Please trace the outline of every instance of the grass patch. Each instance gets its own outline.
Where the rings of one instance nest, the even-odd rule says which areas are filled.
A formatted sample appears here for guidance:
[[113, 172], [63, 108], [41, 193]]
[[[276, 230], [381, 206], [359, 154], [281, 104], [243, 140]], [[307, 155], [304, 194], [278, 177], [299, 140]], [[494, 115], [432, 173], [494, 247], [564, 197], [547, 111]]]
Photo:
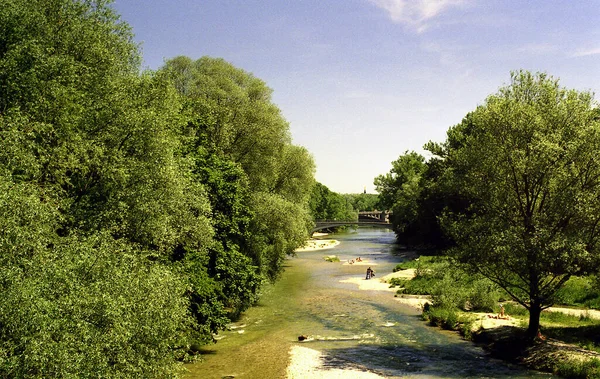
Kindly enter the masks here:
[[594, 309], [600, 309], [600, 279], [596, 276], [581, 277], [575, 276], [569, 279], [562, 288], [559, 289], [556, 294], [557, 304], [582, 307]]
[[524, 317], [528, 317], [529, 313], [527, 309], [521, 305], [517, 303], [505, 303], [504, 306], [505, 310], [505, 314], [509, 315], [509, 316], [521, 318], [520, 316]]
[[585, 360], [573, 359], [560, 362], [557, 363], [555, 369], [555, 373], [565, 378], [582, 379], [600, 378], [600, 360], [596, 358], [591, 358], [593, 359]]
[[431, 306], [426, 306], [423, 313], [423, 318], [433, 326], [438, 326], [444, 329], [458, 331], [467, 339], [471, 339], [472, 335], [472, 326], [476, 319], [472, 316], [451, 308], [438, 308]]
[[488, 312], [494, 311], [501, 296], [501, 292], [495, 284], [479, 275], [470, 274], [462, 269], [460, 265], [453, 262], [448, 257], [422, 256], [419, 260], [404, 262], [396, 266], [396, 271], [400, 269], [415, 268], [415, 277], [410, 280], [400, 278], [390, 279], [390, 285], [400, 287], [397, 294], [431, 295], [434, 306], [441, 309], [451, 309], [470, 310]]
[[437, 264], [445, 263], [449, 261], [449, 258], [445, 256], [421, 256], [413, 260], [406, 261], [398, 264], [396, 266], [393, 270], [393, 272], [409, 269], [417, 269], [424, 268], [429, 269], [433, 268]]
[[[499, 314], [499, 302], [503, 302], [510, 298], [506, 293], [486, 278], [461, 269], [461, 266], [447, 257], [423, 256], [416, 260], [401, 263], [393, 270], [415, 269], [415, 277], [411, 280], [399, 278], [390, 280], [390, 284], [399, 287], [398, 294], [430, 295], [433, 303], [424, 307], [423, 318], [431, 325], [445, 329], [458, 331], [467, 339], [480, 338], [481, 334], [489, 336], [491, 348], [499, 358], [513, 359], [539, 355], [538, 368], [552, 371], [562, 376], [570, 378], [600, 378], [600, 359], [595, 357], [594, 352], [600, 353], [600, 320], [591, 319], [587, 313], [575, 316], [557, 312], [542, 312], [540, 319], [541, 332], [544, 336], [573, 345], [578, 352], [580, 348], [591, 351], [583, 353], [585, 357], [561, 355], [551, 355], [543, 349], [533, 353], [527, 349], [528, 344], [524, 337], [530, 313], [526, 308], [514, 302], [504, 303], [505, 314], [520, 321], [520, 327], [507, 327], [487, 329], [471, 334], [476, 318], [467, 311], [479, 311]], [[559, 292], [557, 304], [581, 307], [597, 308], [600, 303], [600, 281], [596, 276], [571, 278]]]
[[339, 257], [338, 257], [334, 255], [330, 256], [325, 256], [324, 259], [325, 261], [330, 262], [340, 262], [340, 261]]

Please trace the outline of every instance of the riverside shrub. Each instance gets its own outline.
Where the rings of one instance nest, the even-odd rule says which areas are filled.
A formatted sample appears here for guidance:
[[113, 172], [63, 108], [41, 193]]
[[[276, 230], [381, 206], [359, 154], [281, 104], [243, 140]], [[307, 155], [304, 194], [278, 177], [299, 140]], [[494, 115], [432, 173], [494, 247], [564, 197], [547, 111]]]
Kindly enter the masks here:
[[572, 359], [565, 361], [558, 362], [554, 368], [554, 371], [559, 375], [566, 378], [580, 379], [595, 379], [600, 378], [600, 360], [596, 358], [592, 358], [594, 359], [586, 360]]
[[399, 286], [398, 294], [431, 295], [433, 302], [436, 307], [489, 312], [493, 311], [501, 295], [500, 290], [489, 280], [480, 276], [468, 273], [462, 270], [460, 266], [451, 263], [447, 257], [422, 257], [419, 261], [404, 262], [396, 267], [396, 269], [416, 268], [415, 278], [410, 280], [395, 278], [390, 281], [391, 285]]
[[600, 308], [600, 291], [597, 277], [593, 276], [582, 277], [574, 276], [567, 281], [562, 288], [559, 289], [556, 294], [557, 301], [555, 302], [558, 304], [573, 306], [582, 306], [594, 309]]

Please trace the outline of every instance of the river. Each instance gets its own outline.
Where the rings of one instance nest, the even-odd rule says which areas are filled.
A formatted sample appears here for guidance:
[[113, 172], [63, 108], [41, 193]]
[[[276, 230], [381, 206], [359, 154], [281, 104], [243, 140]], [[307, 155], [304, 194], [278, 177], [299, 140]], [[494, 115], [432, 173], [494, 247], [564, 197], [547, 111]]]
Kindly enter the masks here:
[[[323, 378], [352, 378], [351, 372], [362, 372], [385, 378], [529, 378], [550, 376], [490, 358], [482, 349], [460, 338], [457, 334], [428, 326], [421, 320], [419, 311], [395, 301], [392, 292], [358, 290], [357, 284], [341, 282], [351, 278], [364, 277], [367, 266], [345, 265], [341, 263], [359, 256], [370, 263], [379, 277], [391, 272], [394, 266], [405, 258], [405, 253], [394, 244], [394, 234], [388, 230], [373, 228], [360, 228], [356, 230], [329, 236], [342, 242], [334, 249], [302, 253], [286, 261], [285, 273], [274, 285], [267, 286], [258, 305], [248, 310], [238, 323], [232, 324], [231, 330], [220, 333], [218, 343], [203, 348], [203, 361], [188, 366], [188, 378], [219, 378], [277, 379], [286, 377], [286, 369], [290, 362], [290, 349], [303, 347], [322, 354], [320, 376], [305, 376]], [[336, 254], [342, 262], [326, 262], [322, 257]], [[298, 342], [298, 335], [310, 335], [310, 341]]]

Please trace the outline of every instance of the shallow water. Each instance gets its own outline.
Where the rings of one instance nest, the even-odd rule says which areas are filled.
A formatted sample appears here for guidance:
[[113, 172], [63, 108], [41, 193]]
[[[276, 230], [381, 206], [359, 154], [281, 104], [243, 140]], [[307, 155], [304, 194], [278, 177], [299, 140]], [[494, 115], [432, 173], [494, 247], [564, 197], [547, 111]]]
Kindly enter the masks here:
[[[276, 284], [267, 288], [258, 306], [249, 310], [240, 321], [232, 325], [232, 330], [220, 333], [219, 342], [204, 349], [204, 361], [188, 366], [190, 378], [284, 378], [289, 359], [289, 349], [296, 344], [323, 352], [325, 368], [354, 368], [392, 378], [516, 378], [548, 377], [549, 375], [531, 371], [490, 358], [482, 349], [461, 339], [456, 333], [443, 331], [426, 325], [420, 318], [418, 311], [394, 301], [393, 292], [359, 291], [355, 284], [339, 282], [352, 277], [364, 277], [367, 266], [341, 264], [359, 256], [370, 263], [379, 277], [392, 272], [393, 266], [411, 254], [398, 249], [394, 242], [394, 234], [384, 229], [360, 228], [358, 230], [333, 236], [342, 242], [335, 249], [299, 253], [297, 257], [288, 260], [285, 272]], [[324, 261], [323, 256], [336, 254], [342, 261], [333, 263]], [[310, 335], [310, 341], [297, 342], [298, 335]]]

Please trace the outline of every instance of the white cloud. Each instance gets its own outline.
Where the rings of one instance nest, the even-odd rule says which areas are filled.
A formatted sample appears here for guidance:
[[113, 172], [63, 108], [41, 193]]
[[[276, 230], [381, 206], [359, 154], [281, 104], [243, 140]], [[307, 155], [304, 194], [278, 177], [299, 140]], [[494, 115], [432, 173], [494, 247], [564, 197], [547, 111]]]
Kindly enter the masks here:
[[450, 8], [464, 5], [468, 0], [370, 0], [372, 3], [388, 12], [389, 16], [394, 22], [406, 25], [414, 29], [420, 33], [426, 30], [428, 26], [428, 22]]
[[572, 57], [581, 57], [585, 56], [596, 55], [600, 54], [600, 46], [599, 48], [581, 49], [577, 50], [576, 52], [572, 54]]

